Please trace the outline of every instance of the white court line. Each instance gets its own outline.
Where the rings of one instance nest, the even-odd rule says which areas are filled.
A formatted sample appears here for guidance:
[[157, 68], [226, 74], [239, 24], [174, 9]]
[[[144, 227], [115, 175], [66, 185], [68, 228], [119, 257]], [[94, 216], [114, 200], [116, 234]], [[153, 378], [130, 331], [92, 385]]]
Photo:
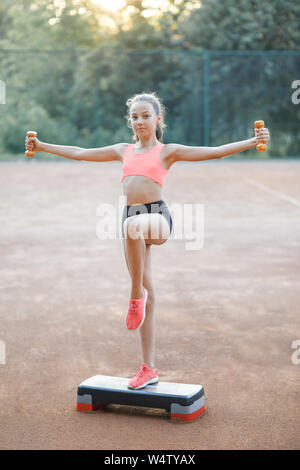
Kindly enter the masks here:
[[297, 200], [278, 191], [273, 190], [262, 184], [254, 180], [248, 179], [246, 181], [258, 187], [267, 192], [280, 198], [281, 199], [285, 200], [298, 207], [300, 207], [300, 201]]

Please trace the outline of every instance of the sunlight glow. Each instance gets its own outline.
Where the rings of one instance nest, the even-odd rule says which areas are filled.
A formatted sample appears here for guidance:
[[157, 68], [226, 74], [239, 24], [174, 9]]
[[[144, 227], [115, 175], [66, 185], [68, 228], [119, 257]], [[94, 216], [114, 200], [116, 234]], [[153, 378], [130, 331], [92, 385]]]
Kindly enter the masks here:
[[115, 11], [119, 10], [125, 6], [126, 6], [126, 0], [92, 0], [93, 3], [100, 5], [106, 9], [108, 10]]
[[[131, 16], [137, 13], [137, 8], [133, 5], [128, 5], [127, 0], [87, 0], [99, 8], [99, 15], [96, 7], [95, 14], [101, 27], [103, 26], [110, 31], [118, 32], [120, 28], [116, 26], [116, 21], [121, 25], [123, 30], [129, 30], [132, 26]], [[158, 20], [166, 13], [178, 14], [181, 10], [181, 17], [189, 16], [196, 9], [201, 8], [201, 0], [173, 0], [172, 2], [169, 0], [141, 0], [140, 4], [141, 15], [149, 21], [149, 24], [156, 25]], [[48, 4], [45, 9], [53, 11], [53, 17], [48, 21], [51, 26], [59, 23], [62, 13], [68, 5], [72, 4], [74, 8], [68, 12], [70, 16], [75, 16], [76, 14], [83, 15], [87, 13], [87, 9], [83, 7], [80, 0], [53, 0]], [[176, 25], [172, 25], [172, 29], [176, 29]], [[34, 12], [34, 3], [31, 8]]]

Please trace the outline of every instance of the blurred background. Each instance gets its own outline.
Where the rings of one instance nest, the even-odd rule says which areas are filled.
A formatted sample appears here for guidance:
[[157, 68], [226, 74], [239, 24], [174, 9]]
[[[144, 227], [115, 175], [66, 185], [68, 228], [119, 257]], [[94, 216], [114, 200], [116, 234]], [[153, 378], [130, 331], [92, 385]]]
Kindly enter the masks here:
[[[292, 359], [299, 352], [293, 347], [300, 340], [300, 158], [300, 2], [295, 0], [0, 0], [0, 344], [5, 346], [6, 357], [0, 371], [0, 448], [8, 449], [299, 449], [300, 424], [299, 411], [300, 368]], [[264, 120], [272, 135], [265, 152], [249, 150], [225, 159], [193, 163], [180, 161], [173, 165], [162, 195], [171, 210], [175, 227], [182, 224], [174, 209], [182, 208], [184, 237], [176, 240], [173, 232], [166, 245], [153, 247], [151, 257], [157, 311], [156, 361], [161, 381], [204, 384], [209, 410], [196, 425], [170, 427], [169, 418], [149, 413], [109, 409], [96, 415], [76, 413], [76, 389], [84, 379], [97, 374], [133, 378], [142, 360], [140, 340], [125, 328], [131, 284], [121, 240], [96, 237], [102, 207], [115, 209], [107, 219], [118, 224], [120, 234], [123, 197], [120, 201], [122, 167], [118, 160], [106, 163], [77, 161], [38, 152], [34, 158], [25, 158], [25, 132], [35, 130], [42, 141], [84, 147], [108, 146], [118, 142], [132, 142], [132, 132], [126, 125], [126, 99], [140, 92], [156, 92], [167, 109], [164, 143], [216, 146], [254, 136], [254, 120]], [[186, 217], [185, 204], [204, 207], [204, 249], [187, 249], [187, 243], [199, 239], [199, 226], [195, 215]]]
[[[111, 145], [118, 142], [132, 142], [132, 134], [125, 119], [127, 98], [136, 93], [156, 91], [167, 109], [164, 143], [174, 142], [189, 145], [219, 145], [253, 136], [253, 122], [262, 118], [271, 132], [271, 141], [266, 152], [249, 151], [230, 158], [294, 158], [299, 156], [300, 140], [299, 124], [300, 112], [300, 94], [297, 90], [300, 86], [300, 4], [292, 0], [276, 0], [261, 2], [257, 0], [202, 0], [13, 0], [2, 0], [0, 6], [0, 78], [2, 85], [2, 101], [0, 107], [0, 156], [1, 160], [24, 159], [24, 136], [27, 130], [37, 130], [39, 139], [51, 143], [92, 147]], [[48, 158], [45, 154], [38, 153], [37, 159]]]

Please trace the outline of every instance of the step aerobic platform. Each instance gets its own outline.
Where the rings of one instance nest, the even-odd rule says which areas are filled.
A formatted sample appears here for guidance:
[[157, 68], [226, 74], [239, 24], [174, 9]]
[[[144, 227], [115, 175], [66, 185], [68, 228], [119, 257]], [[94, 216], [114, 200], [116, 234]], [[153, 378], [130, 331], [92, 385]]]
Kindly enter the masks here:
[[130, 379], [110, 376], [96, 375], [84, 381], [78, 386], [77, 397], [77, 411], [87, 411], [96, 410], [104, 407], [109, 404], [113, 404], [139, 406], [153, 408], [161, 408], [170, 413], [171, 419], [175, 418], [179, 418], [186, 421], [192, 421], [202, 414], [205, 409], [205, 399], [204, 390], [201, 385], [163, 382], [149, 385], [142, 389], [138, 390], [128, 389], [127, 386]]

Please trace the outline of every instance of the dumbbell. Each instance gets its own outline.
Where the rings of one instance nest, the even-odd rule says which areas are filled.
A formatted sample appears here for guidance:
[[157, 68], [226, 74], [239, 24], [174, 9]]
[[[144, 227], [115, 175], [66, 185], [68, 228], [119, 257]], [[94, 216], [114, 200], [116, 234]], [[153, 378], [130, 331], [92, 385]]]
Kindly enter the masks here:
[[[37, 132], [33, 131], [28, 131], [26, 135], [27, 138], [34, 137], [38, 136], [37, 135]], [[33, 157], [35, 156], [35, 152], [30, 150], [27, 150], [25, 153], [26, 156], [29, 157]]]
[[[265, 151], [267, 149], [267, 145], [266, 147], [265, 142], [261, 142], [261, 143], [257, 145], [256, 149], [258, 150], [256, 151]], [[258, 120], [260, 121], [255, 121], [255, 127], [256, 129], [260, 129], [264, 127], [264, 121], [262, 120]]]

